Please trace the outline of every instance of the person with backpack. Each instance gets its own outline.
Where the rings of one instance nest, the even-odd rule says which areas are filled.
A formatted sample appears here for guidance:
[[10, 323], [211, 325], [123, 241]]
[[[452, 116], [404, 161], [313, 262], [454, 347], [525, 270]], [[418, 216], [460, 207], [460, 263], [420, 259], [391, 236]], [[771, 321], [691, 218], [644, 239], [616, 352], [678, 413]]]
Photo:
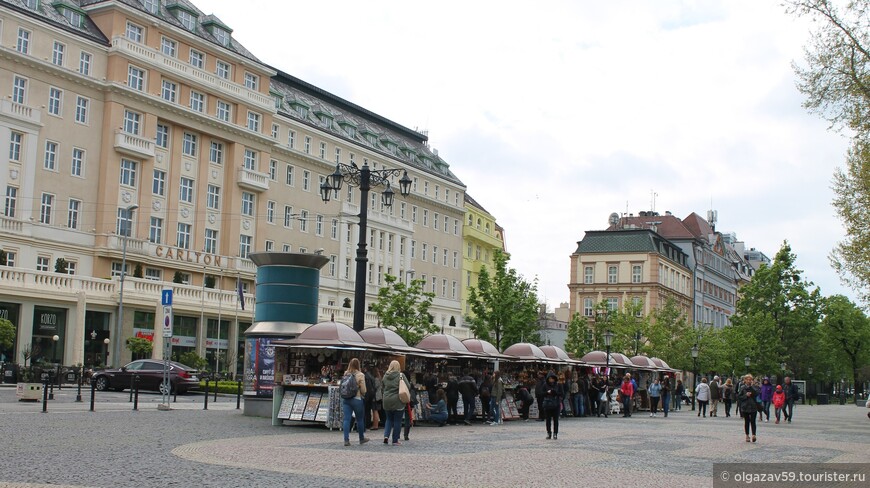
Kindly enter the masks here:
[[403, 418], [404, 436], [404, 441], [409, 441], [409, 434], [414, 422], [414, 413], [415, 409], [418, 404], [418, 390], [414, 381], [410, 381], [411, 375], [410, 371], [405, 370], [404, 377], [407, 378], [410, 385], [410, 401], [405, 406]]
[[482, 381], [479, 387], [479, 393], [482, 409], [483, 422], [490, 423], [491, 412], [490, 411], [491, 390], [492, 384], [491, 385], [490, 375], [484, 374]]
[[547, 439], [558, 439], [560, 409], [564, 396], [564, 392], [562, 384], [558, 383], [558, 378], [554, 371], [550, 371], [547, 376], [543, 389], [543, 397], [541, 402], [543, 407], [543, 412], [546, 423]]
[[343, 406], [343, 424], [344, 446], [350, 446], [349, 435], [351, 427], [351, 418], [355, 417], [359, 437], [359, 441], [361, 445], [369, 441], [365, 436], [365, 416], [364, 409], [365, 407], [363, 398], [366, 393], [366, 387], [365, 376], [360, 370], [360, 361], [356, 358], [352, 358], [349, 363], [348, 368], [340, 383], [339, 388]]
[[399, 439], [402, 426], [402, 420], [407, 403], [400, 396], [400, 382], [404, 382], [406, 388], [410, 391], [410, 385], [408, 381], [401, 372], [399, 362], [393, 359], [383, 379], [384, 390], [383, 397], [383, 406], [385, 414], [385, 426], [383, 443], [388, 444], [391, 438], [393, 446], [401, 445]]
[[477, 386], [473, 377], [466, 371], [459, 381], [459, 390], [462, 398], [464, 410], [464, 418], [463, 422], [467, 425], [471, 426], [471, 419], [473, 418], [475, 410], [475, 404], [474, 400], [477, 395]]
[[727, 378], [722, 389], [722, 398], [725, 406], [726, 418], [731, 416], [731, 409], [735, 393], [734, 387], [731, 378]]

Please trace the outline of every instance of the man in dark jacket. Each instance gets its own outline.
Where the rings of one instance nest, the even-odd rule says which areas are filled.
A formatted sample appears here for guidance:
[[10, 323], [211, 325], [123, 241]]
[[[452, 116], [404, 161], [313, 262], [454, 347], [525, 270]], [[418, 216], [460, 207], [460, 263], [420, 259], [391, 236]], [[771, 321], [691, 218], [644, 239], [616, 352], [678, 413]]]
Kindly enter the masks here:
[[538, 409], [538, 421], [544, 421], [543, 408], [543, 401], [545, 382], [545, 375], [543, 371], [538, 373], [538, 381], [535, 387], [535, 398], [537, 403]]
[[589, 391], [589, 398], [591, 406], [591, 413], [595, 415], [600, 417], [599, 408], [599, 400], [601, 393], [602, 384], [600, 376], [596, 375], [592, 380], [590, 384]]
[[454, 423], [458, 421], [457, 405], [459, 400], [459, 384], [457, 379], [452, 373], [448, 378], [446, 390], [448, 413], [452, 423]]
[[364, 403], [365, 421], [366, 429], [370, 429], [372, 426], [372, 411], [374, 403], [376, 387], [374, 378], [370, 373], [371, 366], [366, 365], [363, 372], [366, 386], [366, 393], [363, 399]]
[[785, 377], [784, 380], [785, 404], [784, 411], [785, 419], [790, 423], [792, 422], [794, 405], [799, 398], [800, 394], [797, 385], [792, 382], [790, 377]]
[[462, 398], [464, 409], [464, 423], [467, 425], [471, 425], [471, 419], [473, 418], [475, 410], [475, 403], [474, 401], [478, 390], [477, 385], [473, 377], [466, 371], [460, 379], [459, 384], [459, 391]]
[[543, 415], [546, 420], [547, 439], [558, 439], [560, 409], [564, 398], [564, 392], [563, 385], [558, 382], [558, 378], [554, 371], [550, 371], [546, 377], [546, 381], [543, 387], [542, 403], [543, 409]]

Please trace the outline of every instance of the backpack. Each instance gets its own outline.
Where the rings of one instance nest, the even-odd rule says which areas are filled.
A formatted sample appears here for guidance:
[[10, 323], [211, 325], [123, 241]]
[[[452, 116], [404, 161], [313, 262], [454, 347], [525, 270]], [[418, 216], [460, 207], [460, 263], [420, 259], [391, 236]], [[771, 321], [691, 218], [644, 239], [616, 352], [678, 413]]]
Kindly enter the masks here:
[[347, 373], [342, 379], [340, 383], [340, 394], [342, 398], [347, 399], [352, 399], [356, 397], [359, 391], [359, 389], [356, 378], [356, 375], [352, 373]]

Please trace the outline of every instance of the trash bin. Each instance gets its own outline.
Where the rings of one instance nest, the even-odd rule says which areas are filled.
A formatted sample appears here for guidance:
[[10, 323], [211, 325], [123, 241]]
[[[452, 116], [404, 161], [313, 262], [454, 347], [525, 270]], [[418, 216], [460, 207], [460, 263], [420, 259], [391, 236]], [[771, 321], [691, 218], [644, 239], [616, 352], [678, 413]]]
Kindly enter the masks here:
[[817, 404], [820, 405], [828, 405], [829, 403], [829, 398], [828, 394], [819, 393], [821, 394], [817, 394]]
[[3, 383], [12, 384], [17, 384], [18, 366], [15, 364], [6, 364], [4, 368], [3, 375]]

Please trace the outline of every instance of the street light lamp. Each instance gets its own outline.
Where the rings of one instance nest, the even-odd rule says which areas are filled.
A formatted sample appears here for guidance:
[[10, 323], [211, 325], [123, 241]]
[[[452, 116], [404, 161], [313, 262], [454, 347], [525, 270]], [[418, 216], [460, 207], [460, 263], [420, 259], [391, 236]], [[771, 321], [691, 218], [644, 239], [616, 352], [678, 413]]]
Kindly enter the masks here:
[[606, 348], [606, 366], [605, 370], [606, 376], [609, 380], [610, 376], [609, 367], [610, 355], [610, 351], [614, 334], [608, 329], [603, 335]]
[[[808, 395], [812, 395], [815, 394], [816, 386], [812, 378], [813, 372], [813, 367], [808, 367], [807, 372], [808, 370], [808, 375], [810, 378], [810, 385], [812, 388], [808, 390]], [[810, 399], [812, 399], [812, 396], [810, 396]], [[812, 406], [812, 403], [809, 404]]]
[[108, 369], [108, 363], [109, 349], [110, 339], [106, 337], [103, 341], [103, 342], [105, 346], [105, 355], [104, 368]]
[[372, 187], [385, 186], [382, 196], [382, 202], [384, 206], [389, 207], [393, 204], [394, 192], [391, 187], [389, 179], [404, 172], [399, 182], [401, 196], [405, 197], [409, 195], [412, 182], [406, 171], [395, 169], [370, 170], [366, 161], [361, 169], [352, 162], [350, 166], [342, 163], [336, 164], [334, 173], [326, 177], [320, 187], [321, 198], [325, 203], [329, 202], [332, 193], [340, 191], [345, 180], [350, 185], [359, 187], [361, 191], [359, 221], [359, 236], [356, 260], [356, 273], [354, 293], [354, 306], [353, 327], [356, 332], [364, 330], [367, 259], [367, 232], [368, 196], [369, 191]]
[[695, 390], [697, 386], [697, 379], [698, 375], [697, 366], [697, 360], [699, 353], [699, 349], [697, 343], [693, 345], [691, 351], [691, 355], [693, 359], [693, 380], [692, 403], [692, 410], [695, 411], [695, 403], [696, 399]]
[[113, 357], [117, 359], [120, 355], [120, 350], [122, 331], [123, 309], [123, 297], [126, 269], [126, 260], [127, 242], [129, 237], [132, 221], [133, 211], [139, 208], [137, 204], [132, 204], [124, 209], [124, 218], [121, 222], [123, 227], [120, 229], [122, 236], [122, 262], [120, 274], [119, 309], [116, 325], [115, 338]]
[[634, 354], [636, 357], [639, 353], [639, 343], [641, 339], [642, 335], [640, 330], [638, 330], [635, 335], [635, 350]]
[[751, 363], [751, 359], [750, 356], [747, 355], [744, 359], [745, 367], [746, 365], [747, 375], [749, 372], [749, 368]]

